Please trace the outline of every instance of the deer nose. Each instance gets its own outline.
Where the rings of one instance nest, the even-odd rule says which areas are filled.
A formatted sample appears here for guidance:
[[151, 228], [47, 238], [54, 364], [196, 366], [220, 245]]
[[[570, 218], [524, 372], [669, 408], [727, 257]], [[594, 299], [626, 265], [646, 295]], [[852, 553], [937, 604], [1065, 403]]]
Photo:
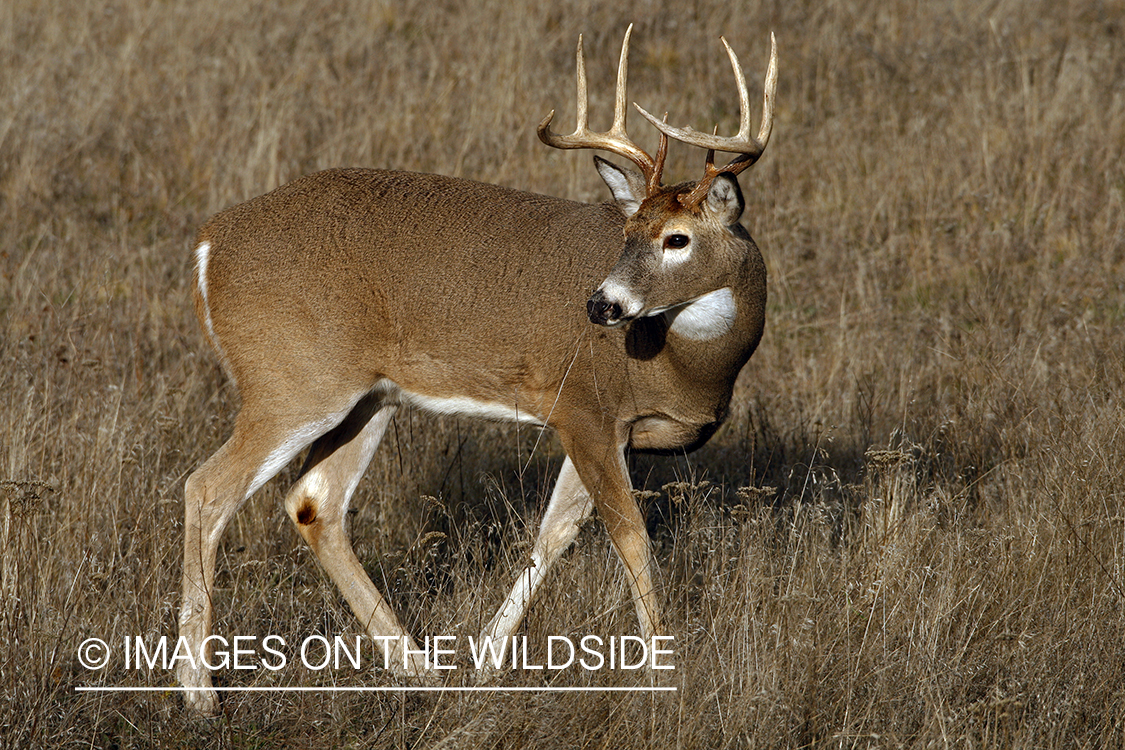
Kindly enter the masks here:
[[614, 325], [620, 322], [622, 311], [621, 305], [617, 302], [609, 300], [602, 291], [598, 289], [587, 302], [587, 313], [591, 322], [600, 325]]

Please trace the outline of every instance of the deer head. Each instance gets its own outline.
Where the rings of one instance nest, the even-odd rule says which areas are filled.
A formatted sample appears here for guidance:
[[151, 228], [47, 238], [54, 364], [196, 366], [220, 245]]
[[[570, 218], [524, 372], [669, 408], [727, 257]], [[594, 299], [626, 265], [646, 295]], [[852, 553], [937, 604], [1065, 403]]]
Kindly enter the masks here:
[[[724, 286], [714, 270], [728, 265], [732, 270], [750, 237], [738, 222], [745, 204], [736, 177], [760, 158], [771, 135], [777, 76], [776, 42], [771, 34], [771, 54], [766, 78], [762, 120], [757, 137], [751, 135], [747, 84], [739, 60], [725, 39], [721, 40], [729, 56], [739, 92], [740, 126], [737, 135], [725, 137], [670, 126], [634, 103], [638, 111], [661, 133], [655, 158], [636, 145], [626, 133], [626, 98], [630, 26], [625, 36], [619, 60], [613, 124], [608, 131], [600, 133], [589, 130], [586, 71], [581, 36], [577, 48], [577, 127], [572, 135], [559, 135], [550, 129], [554, 110], [539, 124], [538, 135], [545, 144], [560, 149], [585, 148], [605, 150], [629, 160], [639, 168], [639, 174], [595, 156], [595, 165], [626, 218], [624, 250], [616, 266], [588, 300], [587, 311], [591, 322], [615, 328], [639, 317], [658, 314], [691, 302]], [[707, 150], [704, 174], [700, 180], [666, 187], [661, 184], [669, 138]], [[715, 151], [735, 153], [736, 157], [720, 167], [714, 162]]]

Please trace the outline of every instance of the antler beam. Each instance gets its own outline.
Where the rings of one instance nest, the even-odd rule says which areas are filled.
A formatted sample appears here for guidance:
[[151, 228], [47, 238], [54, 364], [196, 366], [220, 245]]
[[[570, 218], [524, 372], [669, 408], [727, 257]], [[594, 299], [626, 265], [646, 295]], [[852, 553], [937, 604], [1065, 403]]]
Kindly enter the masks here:
[[580, 35], [577, 48], [577, 124], [575, 132], [568, 136], [556, 133], [549, 128], [555, 113], [551, 111], [539, 125], [537, 131], [540, 139], [547, 145], [562, 149], [591, 148], [605, 150], [628, 159], [638, 166], [645, 178], [647, 195], [652, 195], [659, 189], [667, 147], [667, 137], [662, 131], [656, 158], [652, 157], [631, 140], [626, 131], [626, 99], [628, 64], [628, 49], [632, 27], [631, 23], [625, 34], [620, 55], [617, 78], [613, 124], [609, 130], [601, 133], [591, 131], [588, 126], [588, 103], [587, 84], [582, 39]]
[[[715, 177], [723, 172], [736, 175], [756, 162], [766, 147], [772, 130], [778, 71], [776, 40], [771, 32], [771, 53], [765, 82], [762, 120], [757, 137], [752, 137], [746, 80], [738, 58], [725, 39], [721, 39], [730, 59], [739, 93], [740, 124], [738, 133], [731, 138], [696, 131], [689, 126], [681, 128], [673, 127], [652, 115], [638, 105], [633, 104], [643, 116], [664, 135], [686, 144], [708, 149], [708, 153], [704, 176], [688, 196], [680, 200], [682, 205], [688, 206], [698, 204], [708, 192]], [[722, 167], [715, 167], [714, 160], [714, 151], [719, 151], [740, 154]]]

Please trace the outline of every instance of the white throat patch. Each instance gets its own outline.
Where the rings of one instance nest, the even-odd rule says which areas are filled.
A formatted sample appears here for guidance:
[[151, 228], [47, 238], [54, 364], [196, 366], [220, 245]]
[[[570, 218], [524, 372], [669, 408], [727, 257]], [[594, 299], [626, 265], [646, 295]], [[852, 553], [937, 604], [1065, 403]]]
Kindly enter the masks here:
[[694, 340], [710, 340], [726, 334], [733, 328], [737, 315], [737, 308], [732, 291], [728, 286], [700, 297], [686, 305], [669, 310], [664, 313], [670, 325], [669, 330], [679, 336]]

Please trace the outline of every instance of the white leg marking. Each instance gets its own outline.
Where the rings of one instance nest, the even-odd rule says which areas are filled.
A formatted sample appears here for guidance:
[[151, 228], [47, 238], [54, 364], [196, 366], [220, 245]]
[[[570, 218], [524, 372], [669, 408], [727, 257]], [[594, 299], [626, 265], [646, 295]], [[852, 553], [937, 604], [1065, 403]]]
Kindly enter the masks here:
[[486, 635], [491, 635], [496, 638], [505, 638], [516, 630], [530, 603], [531, 598], [546, 574], [546, 567], [538, 554], [534, 553], [531, 556], [531, 565], [522, 571], [507, 599], [490, 622], [485, 631]]
[[273, 450], [259, 468], [244, 497], [249, 497], [290, 462], [298, 453], [316, 439], [335, 427], [349, 414], [354, 403], [359, 401], [357, 397], [348, 409], [309, 423], [291, 433], [278, 447]]
[[352, 475], [345, 490], [344, 506], [347, 507], [366, 471], [368, 466], [384, 435], [387, 427], [397, 411], [397, 406], [384, 406], [371, 418], [370, 427], [366, 429], [363, 436], [364, 444], [364, 457], [361, 467]]
[[531, 557], [531, 564], [521, 572], [511, 592], [485, 630], [485, 634], [498, 638], [506, 638], [514, 632], [523, 618], [532, 598], [555, 560], [575, 539], [582, 523], [592, 510], [593, 502], [568, 457], [564, 462], [543, 519]]

